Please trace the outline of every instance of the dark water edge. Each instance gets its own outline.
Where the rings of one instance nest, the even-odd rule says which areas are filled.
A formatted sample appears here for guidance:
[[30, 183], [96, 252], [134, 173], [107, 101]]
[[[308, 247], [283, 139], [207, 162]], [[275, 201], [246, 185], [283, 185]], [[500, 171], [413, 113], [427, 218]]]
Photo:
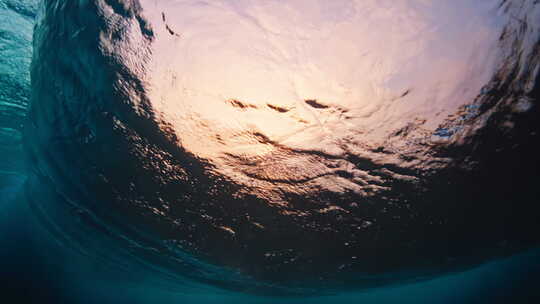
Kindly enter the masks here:
[[4, 198], [12, 196], [10, 200], [2, 199], [0, 210], [0, 267], [1, 271], [0, 286], [3, 296], [2, 303], [71, 303], [75, 304], [106, 303], [294, 303], [478, 303], [538, 303], [540, 295], [537, 285], [540, 280], [540, 249], [535, 249], [510, 257], [490, 262], [473, 269], [422, 282], [399, 286], [380, 288], [362, 292], [349, 293], [325, 297], [297, 298], [268, 298], [239, 294], [217, 290], [201, 290], [184, 293], [146, 282], [142, 278], [134, 282], [122, 277], [122, 273], [109, 269], [97, 260], [86, 257], [62, 245], [38, 223], [29, 206], [17, 193], [23, 185], [24, 179], [15, 177], [10, 187], [2, 190]]

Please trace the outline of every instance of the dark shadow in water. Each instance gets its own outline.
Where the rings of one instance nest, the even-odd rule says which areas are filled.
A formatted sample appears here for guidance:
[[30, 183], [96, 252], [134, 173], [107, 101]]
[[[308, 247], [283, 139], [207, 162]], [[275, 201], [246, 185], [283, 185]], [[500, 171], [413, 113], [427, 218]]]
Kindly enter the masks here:
[[[31, 213], [26, 203], [19, 199], [1, 203], [0, 228], [0, 268], [2, 272], [0, 279], [0, 288], [4, 303], [59, 303], [82, 304], [105, 303], [132, 303], [136, 304], [157, 303], [288, 303], [321, 303], [507, 303], [538, 303], [540, 296], [537, 285], [540, 280], [540, 248], [522, 254], [485, 264], [478, 268], [428, 281], [407, 285], [375, 289], [360, 293], [351, 293], [328, 297], [315, 297], [304, 299], [272, 299], [224, 292], [192, 293], [183, 294], [169, 291], [143, 281], [136, 283], [126, 283], [129, 279], [102, 267], [92, 260], [61, 246], [53, 237], [43, 230]], [[13, 193], [18, 188], [14, 181]]]

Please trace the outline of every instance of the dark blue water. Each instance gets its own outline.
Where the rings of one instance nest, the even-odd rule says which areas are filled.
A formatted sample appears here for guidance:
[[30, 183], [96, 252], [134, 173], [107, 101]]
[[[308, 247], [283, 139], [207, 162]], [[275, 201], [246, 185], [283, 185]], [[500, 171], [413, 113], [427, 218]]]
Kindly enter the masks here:
[[[18, 303], [142, 303], [312, 303], [493, 303], [536, 303], [540, 296], [537, 286], [540, 279], [540, 251], [534, 250], [508, 258], [486, 264], [465, 272], [448, 275], [421, 283], [377, 289], [360, 293], [353, 293], [324, 297], [315, 297], [304, 299], [274, 299], [236, 294], [211, 288], [201, 290], [181, 292], [158, 287], [154, 283], [146, 284], [144, 279], [134, 282], [117, 272], [112, 272], [97, 261], [85, 257], [60, 245], [36, 220], [27, 206], [21, 202], [3, 200], [0, 241], [3, 247], [0, 253], [2, 270], [1, 287], [4, 299]], [[17, 186], [13, 184], [13, 191], [17, 191]]]
[[[35, 204], [30, 204], [23, 193], [27, 175], [21, 139], [26, 111], [30, 97], [30, 67], [32, 30], [38, 1], [16, 0], [0, 0], [0, 279], [1, 303], [207, 303], [477, 303], [537, 303], [540, 299], [540, 292], [537, 287], [540, 282], [540, 249], [530, 249], [512, 256], [486, 262], [470, 269], [412, 283], [377, 288], [363, 291], [304, 298], [283, 298], [259, 297], [240, 292], [234, 292], [184, 278], [159, 274], [152, 267], [131, 259], [129, 255], [123, 256], [124, 252], [110, 253], [106, 256], [93, 254], [69, 241], [70, 234], [65, 234], [40, 216]], [[47, 196], [35, 191], [30, 193], [32, 199], [46, 205]]]

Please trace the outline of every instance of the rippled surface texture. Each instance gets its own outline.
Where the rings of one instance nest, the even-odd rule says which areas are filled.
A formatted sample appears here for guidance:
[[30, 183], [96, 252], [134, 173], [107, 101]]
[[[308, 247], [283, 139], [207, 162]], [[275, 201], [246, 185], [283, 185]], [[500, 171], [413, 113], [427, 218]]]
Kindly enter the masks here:
[[[15, 1], [0, 1], [0, 8], [0, 128], [0, 154], [4, 160], [0, 164], [0, 195], [7, 198], [9, 194], [8, 188], [16, 180], [21, 179], [23, 163], [22, 158], [17, 156], [21, 154], [21, 135], [24, 118], [30, 95], [30, 77], [28, 67], [30, 63], [31, 53], [32, 26], [37, 8], [37, 1], [29, 1], [22, 3]], [[13, 27], [17, 27], [19, 31], [12, 31]]]
[[34, 35], [31, 106], [24, 140], [32, 173], [26, 188], [31, 204], [60, 239], [101, 256], [128, 256], [171, 276], [181, 275], [232, 289], [257, 293], [310, 294], [327, 290], [364, 288], [418, 279], [466, 268], [488, 259], [516, 252], [538, 244], [538, 120], [540, 49], [540, 5], [537, 1], [395, 0], [273, 1], [85, 0], [44, 0]]

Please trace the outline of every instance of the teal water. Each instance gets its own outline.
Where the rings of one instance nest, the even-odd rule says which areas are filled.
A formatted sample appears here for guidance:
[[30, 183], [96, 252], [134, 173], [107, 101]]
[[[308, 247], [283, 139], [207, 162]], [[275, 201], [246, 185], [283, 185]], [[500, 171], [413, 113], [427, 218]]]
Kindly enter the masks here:
[[415, 283], [381, 288], [360, 292], [340, 294], [323, 297], [295, 298], [267, 298], [235, 293], [193, 282], [176, 282], [179, 286], [172, 286], [170, 281], [160, 283], [151, 278], [154, 272], [141, 270], [127, 270], [111, 268], [108, 264], [80, 252], [75, 248], [68, 247], [45, 228], [21, 194], [26, 177], [21, 137], [25, 114], [30, 96], [30, 85], [29, 68], [31, 57], [32, 30], [38, 1], [0, 0], [0, 289], [7, 303], [202, 303], [426, 303], [536, 303], [540, 298], [537, 284], [540, 280], [540, 250], [533, 250], [503, 259], [489, 262], [469, 270]]
[[145, 281], [143, 276], [135, 282], [126, 283], [125, 274], [114, 272], [95, 261], [68, 250], [55, 241], [35, 220], [27, 206], [14, 201], [4, 202], [0, 219], [0, 241], [4, 248], [0, 252], [2, 271], [2, 285], [0, 289], [5, 297], [16, 303], [74, 303], [78, 304], [111, 303], [185, 303], [192, 304], [223, 303], [258, 303], [262, 304], [279, 303], [310, 303], [314, 304], [333, 303], [506, 303], [536, 303], [540, 296], [536, 286], [540, 279], [540, 250], [534, 250], [505, 259], [484, 264], [474, 269], [415, 284], [382, 288], [364, 292], [343, 294], [324, 297], [296, 298], [265, 298], [232, 293], [208, 287], [198, 290], [170, 290]]

